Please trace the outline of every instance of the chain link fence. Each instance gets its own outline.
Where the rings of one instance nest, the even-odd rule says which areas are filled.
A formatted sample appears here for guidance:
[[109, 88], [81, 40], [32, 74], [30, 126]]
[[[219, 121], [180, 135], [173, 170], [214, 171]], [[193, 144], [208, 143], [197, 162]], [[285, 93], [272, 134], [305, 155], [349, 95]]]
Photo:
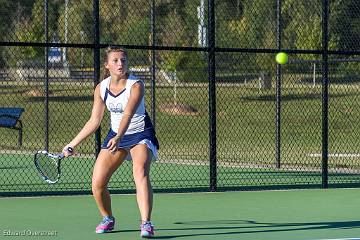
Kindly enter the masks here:
[[[109, 128], [109, 116], [106, 112], [101, 128], [78, 147], [76, 156], [66, 159], [62, 163], [62, 176], [59, 183], [52, 185], [43, 183], [32, 164], [35, 151], [45, 149], [58, 153], [78, 132], [90, 117], [94, 88], [101, 80], [103, 51], [109, 44], [128, 48], [130, 70], [146, 83], [146, 106], [155, 126], [160, 145], [159, 158], [152, 166], [152, 180], [155, 191], [206, 191], [250, 189], [333, 187], [356, 187], [360, 185], [359, 116], [359, 80], [360, 8], [356, 1], [328, 0], [304, 1], [282, 0], [228, 0], [224, 1], [204, 0], [191, 1], [145, 0], [128, 1], [110, 0], [95, 1], [45, 0], [16, 1], [2, 0], [0, 11], [0, 135], [0, 195], [20, 195], [90, 193], [92, 168], [101, 142]], [[109, 187], [113, 192], [133, 192], [132, 162], [125, 162], [112, 177]], [[289, 53], [289, 62], [285, 65], [277, 65], [273, 57], [279, 50]]]

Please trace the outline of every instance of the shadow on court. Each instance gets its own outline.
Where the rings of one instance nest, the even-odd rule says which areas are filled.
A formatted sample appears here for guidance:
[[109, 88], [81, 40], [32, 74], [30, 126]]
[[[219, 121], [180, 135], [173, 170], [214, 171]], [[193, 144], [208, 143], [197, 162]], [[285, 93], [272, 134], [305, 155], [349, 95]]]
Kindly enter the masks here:
[[[281, 100], [285, 102], [298, 101], [308, 100], [315, 99], [320, 99], [322, 98], [321, 93], [302, 93], [300, 94], [284, 94], [281, 98]], [[240, 100], [247, 101], [254, 101], [275, 102], [276, 100], [276, 96], [274, 95], [266, 94], [268, 95], [254, 96], [246, 96], [240, 97]], [[332, 99], [333, 98], [339, 98], [355, 96], [358, 94], [356, 93], [342, 93], [334, 94], [335, 93], [331, 94]]]
[[[293, 223], [280, 223], [260, 222], [248, 220], [218, 220], [214, 221], [193, 221], [179, 222], [173, 223], [179, 225], [186, 225], [190, 227], [179, 228], [157, 228], [157, 234], [163, 236], [157, 236], [156, 239], [168, 239], [185, 237], [204, 236], [212, 236], [217, 235], [221, 236], [242, 234], [251, 233], [249, 234], [263, 233], [284, 232], [288, 232], [294, 234], [298, 231], [324, 230], [349, 229], [360, 228], [360, 221], [331, 222], [315, 222]], [[175, 234], [166, 236], [166, 231], [190, 231], [193, 233], [185, 234]], [[198, 233], [195, 231], [211, 231], [208, 233]], [[220, 227], [218, 225], [226, 225]], [[198, 227], [191, 227], [192, 226], [200, 226]], [[135, 230], [127, 230], [130, 231], [137, 231]]]
[[[85, 95], [87, 96], [50, 96], [49, 99], [50, 101], [59, 102], [76, 102], [81, 101], [79, 102], [86, 101], [92, 101], [93, 99], [93, 97], [89, 95]], [[46, 97], [29, 97], [29, 102], [43, 102], [45, 98]]]

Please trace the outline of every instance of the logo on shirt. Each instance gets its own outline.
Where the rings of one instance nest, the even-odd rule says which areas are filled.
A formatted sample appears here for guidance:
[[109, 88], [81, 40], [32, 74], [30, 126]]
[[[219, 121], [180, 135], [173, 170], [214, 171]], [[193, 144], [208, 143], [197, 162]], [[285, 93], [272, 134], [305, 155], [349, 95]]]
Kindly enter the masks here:
[[109, 110], [112, 112], [120, 113], [124, 111], [123, 108], [122, 104], [120, 103], [116, 104], [110, 103], [109, 106]]

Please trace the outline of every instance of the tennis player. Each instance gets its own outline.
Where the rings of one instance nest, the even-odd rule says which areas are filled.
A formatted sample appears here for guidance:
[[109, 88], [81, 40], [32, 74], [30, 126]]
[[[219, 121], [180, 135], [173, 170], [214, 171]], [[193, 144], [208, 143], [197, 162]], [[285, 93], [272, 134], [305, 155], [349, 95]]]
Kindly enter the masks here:
[[76, 148], [83, 140], [96, 131], [100, 125], [103, 118], [105, 107], [110, 111], [111, 119], [111, 127], [102, 145], [102, 148], [94, 165], [92, 180], [92, 192], [103, 219], [96, 228], [96, 233], [105, 233], [114, 230], [115, 219], [112, 213], [111, 204], [111, 198], [107, 186], [112, 175], [123, 162], [127, 159], [132, 160], [133, 166], [133, 175], [136, 188], [136, 197], [141, 217], [140, 230], [141, 237], [145, 238], [154, 236], [154, 229], [151, 219], [151, 215], [153, 203], [153, 194], [150, 179], [150, 163], [157, 158], [157, 151], [159, 146], [152, 123], [145, 109], [144, 98], [144, 83], [133, 75], [129, 73], [127, 55], [126, 50], [116, 47], [107, 47], [104, 62], [104, 75], [103, 80], [97, 86], [94, 93], [94, 99], [91, 117], [78, 134], [70, 143], [65, 146], [63, 153], [67, 156], [71, 154], [65, 150], [69, 147]]

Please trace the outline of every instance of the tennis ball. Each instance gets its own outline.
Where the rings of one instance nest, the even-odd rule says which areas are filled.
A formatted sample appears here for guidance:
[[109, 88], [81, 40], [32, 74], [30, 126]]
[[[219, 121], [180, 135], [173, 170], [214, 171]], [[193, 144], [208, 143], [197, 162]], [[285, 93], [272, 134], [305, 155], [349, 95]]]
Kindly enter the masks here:
[[276, 56], [276, 62], [279, 64], [286, 64], [288, 60], [288, 56], [287, 54], [283, 52], [279, 52]]

